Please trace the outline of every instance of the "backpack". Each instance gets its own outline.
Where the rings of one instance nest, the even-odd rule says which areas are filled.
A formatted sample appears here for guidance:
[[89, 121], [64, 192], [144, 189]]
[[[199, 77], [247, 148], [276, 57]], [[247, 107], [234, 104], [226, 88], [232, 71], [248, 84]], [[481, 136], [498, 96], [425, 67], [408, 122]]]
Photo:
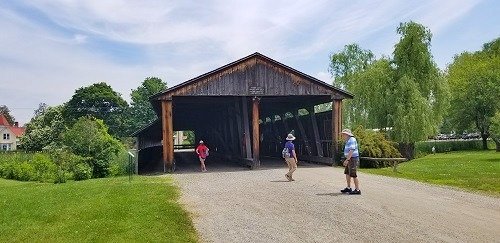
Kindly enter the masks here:
[[286, 146], [282, 151], [282, 157], [285, 158], [290, 158], [290, 154], [288, 149]]

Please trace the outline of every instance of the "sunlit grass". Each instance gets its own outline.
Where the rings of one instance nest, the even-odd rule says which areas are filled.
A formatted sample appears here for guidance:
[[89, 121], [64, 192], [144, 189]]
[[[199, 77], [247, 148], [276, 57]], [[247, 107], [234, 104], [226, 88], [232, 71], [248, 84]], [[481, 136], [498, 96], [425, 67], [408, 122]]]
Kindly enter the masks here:
[[392, 171], [392, 168], [372, 169], [363, 169], [360, 171], [364, 172], [394, 177], [405, 178], [435, 184], [453, 186], [463, 188], [468, 190], [484, 192], [496, 196], [500, 196], [500, 153], [493, 151], [463, 151], [461, 152], [454, 152], [429, 155], [424, 157], [400, 164], [396, 173]]
[[179, 194], [177, 188], [173, 186], [170, 179], [166, 177], [134, 177], [130, 183], [127, 177], [116, 178], [98, 179], [76, 182], [71, 181], [65, 184], [56, 184], [29, 182], [22, 182], [0, 179], [0, 242], [30, 242], [34, 241], [51, 242], [138, 242], [197, 242], [196, 232], [188, 215], [177, 202]]

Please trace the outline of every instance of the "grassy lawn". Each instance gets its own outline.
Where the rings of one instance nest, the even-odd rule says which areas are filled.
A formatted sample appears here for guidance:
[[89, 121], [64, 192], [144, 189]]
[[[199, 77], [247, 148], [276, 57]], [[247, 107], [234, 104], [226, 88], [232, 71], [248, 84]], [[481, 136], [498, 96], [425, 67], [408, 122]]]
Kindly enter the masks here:
[[198, 238], [189, 216], [177, 202], [179, 194], [177, 188], [172, 186], [171, 179], [164, 177], [134, 177], [130, 184], [127, 176], [117, 178], [97, 179], [78, 182], [69, 182], [65, 184], [53, 184], [30, 182], [22, 182], [0, 179], [0, 242], [30, 242], [34, 241], [51, 242], [181, 242], [197, 242]]
[[458, 187], [474, 191], [481, 191], [496, 196], [500, 196], [500, 153], [493, 151], [463, 151], [461, 152], [454, 152], [429, 155], [424, 157], [400, 164], [398, 167], [398, 172], [394, 173], [391, 168], [373, 169], [361, 169], [362, 172], [394, 177], [404, 178], [441, 185], [445, 185]]

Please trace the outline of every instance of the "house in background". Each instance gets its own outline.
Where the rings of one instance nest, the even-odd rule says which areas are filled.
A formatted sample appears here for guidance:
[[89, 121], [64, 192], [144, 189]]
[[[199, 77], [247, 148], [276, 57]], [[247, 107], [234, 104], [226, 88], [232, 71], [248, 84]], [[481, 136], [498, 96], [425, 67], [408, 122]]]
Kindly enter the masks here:
[[15, 150], [18, 148], [16, 147], [20, 145], [20, 137], [24, 134], [25, 130], [25, 128], [23, 127], [19, 127], [18, 122], [15, 122], [14, 126], [11, 126], [4, 115], [0, 113], [0, 150], [6, 151], [7, 150]]

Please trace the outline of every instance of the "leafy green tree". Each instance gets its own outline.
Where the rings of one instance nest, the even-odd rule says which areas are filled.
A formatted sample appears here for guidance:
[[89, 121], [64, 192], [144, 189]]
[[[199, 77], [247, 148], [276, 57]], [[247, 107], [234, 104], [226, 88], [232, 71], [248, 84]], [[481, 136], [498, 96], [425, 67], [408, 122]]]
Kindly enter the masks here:
[[391, 120], [389, 123], [393, 126], [392, 136], [400, 145], [406, 158], [413, 158], [414, 143], [424, 139], [437, 131], [438, 126], [442, 123], [443, 115], [447, 107], [449, 94], [447, 83], [434, 61], [430, 51], [432, 35], [429, 29], [415, 22], [409, 22], [405, 23], [401, 23], [396, 32], [401, 35], [399, 42], [396, 44], [393, 54], [393, 63], [395, 66], [395, 72], [394, 83], [388, 87], [392, 90], [389, 99], [392, 105]]
[[500, 152], [500, 111], [497, 111], [495, 115], [491, 120], [491, 136], [496, 145], [496, 151], [499, 152]]
[[76, 122], [69, 130], [64, 133], [63, 138], [63, 143], [76, 155], [89, 159], [92, 170], [92, 178], [99, 178], [110, 175], [110, 165], [113, 158], [118, 155], [119, 152], [124, 150], [123, 145], [118, 140], [114, 138], [108, 133], [108, 129], [102, 120], [93, 118], [81, 117]]
[[127, 130], [128, 134], [130, 134], [145, 126], [150, 123], [156, 119], [156, 115], [153, 109], [149, 100], [149, 97], [162, 91], [167, 88], [167, 84], [159, 78], [153, 77], [147, 77], [137, 89], [132, 90], [131, 95], [132, 102], [127, 115]]
[[11, 125], [13, 125], [15, 121], [15, 119], [10, 113], [10, 112], [9, 108], [5, 105], [0, 105], [0, 114], [3, 114], [7, 120], [7, 122]]
[[[341, 52], [332, 54], [330, 57], [330, 62], [329, 71], [334, 79], [334, 85], [352, 92], [361, 86], [365, 84], [364, 80], [360, 80], [356, 78], [357, 74], [367, 69], [374, 60], [374, 54], [369, 50], [362, 49], [359, 45], [354, 43], [345, 46]], [[343, 103], [343, 107], [344, 121], [345, 125], [351, 127], [362, 123], [362, 117], [367, 115], [364, 112], [362, 105], [363, 101], [362, 98], [355, 95], [353, 100], [345, 100]]]
[[103, 120], [109, 128], [109, 133], [116, 137], [125, 136], [124, 126], [122, 118], [122, 114], [128, 106], [127, 102], [122, 98], [119, 93], [115, 92], [110, 86], [103, 82], [84, 87], [77, 89], [69, 102], [65, 106], [63, 113], [65, 119], [68, 123], [70, 125], [77, 121], [79, 117], [90, 116]]
[[394, 70], [391, 66], [390, 60], [386, 58], [382, 58], [370, 64], [367, 68], [352, 75], [355, 80], [363, 81], [352, 86], [351, 91], [355, 94], [355, 98], [351, 103], [355, 111], [360, 111], [358, 115], [352, 117], [354, 125], [362, 125], [371, 128], [378, 128], [384, 130], [389, 126], [389, 120], [392, 110], [392, 97], [390, 96], [392, 92], [390, 88], [392, 84], [394, 76]]
[[35, 116], [26, 125], [26, 130], [24, 136], [21, 137], [21, 144], [24, 149], [30, 151], [40, 151], [50, 145], [55, 146], [61, 144], [62, 138], [61, 134], [65, 131], [65, 124], [62, 113], [63, 107], [61, 106], [49, 107], [45, 104], [43, 102], [35, 112]]
[[448, 79], [450, 84], [452, 97], [451, 102], [451, 110], [450, 115], [457, 130], [462, 131], [474, 126], [481, 135], [483, 142], [483, 149], [487, 149], [487, 139], [490, 135], [491, 118], [500, 110], [500, 38], [497, 39], [484, 45], [483, 50], [473, 53], [465, 52], [455, 57], [453, 62], [448, 67]]

